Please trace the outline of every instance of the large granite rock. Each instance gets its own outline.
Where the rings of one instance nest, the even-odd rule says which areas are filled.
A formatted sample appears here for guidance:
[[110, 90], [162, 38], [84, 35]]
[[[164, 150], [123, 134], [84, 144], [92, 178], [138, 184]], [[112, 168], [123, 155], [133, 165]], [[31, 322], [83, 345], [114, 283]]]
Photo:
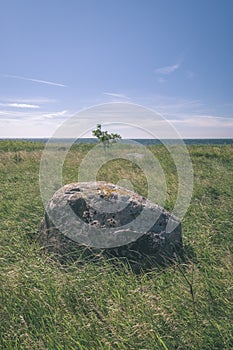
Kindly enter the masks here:
[[46, 210], [37, 235], [38, 242], [47, 250], [56, 254], [63, 259], [67, 257], [74, 258], [80, 257], [80, 251], [85, 255], [95, 253], [115, 257], [127, 258], [131, 263], [146, 266], [171, 260], [182, 252], [182, 246], [181, 225], [178, 219], [161, 207], [149, 201], [143, 197], [125, 188], [105, 182], [89, 182], [87, 183], [74, 183], [66, 185], [58, 190], [47, 204]]

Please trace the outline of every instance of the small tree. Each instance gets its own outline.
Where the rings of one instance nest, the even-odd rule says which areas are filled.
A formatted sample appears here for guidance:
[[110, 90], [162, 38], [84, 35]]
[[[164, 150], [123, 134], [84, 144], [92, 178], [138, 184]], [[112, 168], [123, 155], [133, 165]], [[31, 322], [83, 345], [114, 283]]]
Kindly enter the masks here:
[[103, 145], [106, 152], [106, 148], [108, 148], [112, 145], [111, 144], [116, 142], [120, 139], [122, 138], [119, 134], [115, 133], [108, 133], [108, 131], [102, 131], [101, 128], [101, 124], [97, 124], [97, 128], [96, 129], [92, 131], [93, 136], [97, 137], [99, 142], [104, 144]]

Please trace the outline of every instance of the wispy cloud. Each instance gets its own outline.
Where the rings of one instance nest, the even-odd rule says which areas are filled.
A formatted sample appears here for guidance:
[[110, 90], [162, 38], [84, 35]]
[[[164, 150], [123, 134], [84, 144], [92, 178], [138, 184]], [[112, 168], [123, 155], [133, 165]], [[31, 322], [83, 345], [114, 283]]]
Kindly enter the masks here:
[[63, 111], [54, 112], [50, 113], [46, 113], [42, 115], [45, 118], [51, 119], [54, 118], [67, 116], [68, 111], [67, 110], [63, 110]]
[[[224, 110], [222, 105], [217, 109], [206, 105], [203, 101], [199, 100], [182, 98], [175, 96], [167, 96], [157, 94], [159, 95], [154, 95], [145, 97], [138, 102], [143, 105], [147, 105], [157, 112], [179, 132], [181, 136], [185, 138], [189, 137], [194, 138], [209, 138], [213, 137], [222, 138], [228, 137], [232, 138], [233, 132], [233, 117], [232, 110], [229, 108]], [[154, 130], [154, 121], [147, 121], [145, 124], [149, 130]]]
[[45, 84], [55, 86], [62, 87], [66, 87], [68, 86], [60, 83], [54, 82], [52, 82], [50, 81], [37, 79], [31, 78], [15, 75], [10, 75], [4, 74], [3, 76], [6, 78], [10, 78], [22, 80], [29, 81], [37, 83]]
[[186, 75], [188, 79], [192, 79], [195, 75], [193, 71], [188, 71], [187, 70]]
[[220, 117], [216, 116], [202, 115], [191, 115], [183, 117], [176, 119], [170, 119], [171, 124], [178, 124], [187, 125], [191, 127], [217, 127], [215, 128], [222, 127], [233, 127], [233, 118]]
[[129, 97], [125, 95], [120, 93], [108, 92], [103, 92], [103, 94], [111, 97], [118, 98], [129, 99]]
[[0, 97], [0, 100], [5, 102], [6, 103], [10, 103], [35, 104], [40, 104], [53, 103], [57, 101], [54, 99], [49, 98], [45, 97], [26, 98], [17, 97], [10, 97], [4, 98], [6, 97]]
[[1, 108], [2, 107], [6, 107], [9, 108], [9, 107], [13, 108], [11, 107], [16, 108], [23, 108], [36, 109], [40, 108], [39, 105], [30, 104], [22, 103], [0, 103]]
[[155, 69], [155, 73], [164, 75], [168, 75], [174, 72], [180, 68], [182, 62], [179, 62], [173, 65], [167, 66], [166, 66]]
[[1, 110], [0, 108], [0, 121], [11, 121], [24, 122], [28, 121], [33, 122], [33, 121], [40, 122], [55, 122], [58, 120], [65, 120], [66, 118], [71, 116], [71, 114], [66, 110], [50, 112], [41, 112], [37, 110], [33, 111], [26, 111], [19, 109], [5, 110], [7, 109]]
[[175, 96], [170, 96], [159, 94], [153, 94], [153, 95], [141, 98], [138, 102], [144, 105], [150, 106], [152, 108], [156, 111], [166, 116], [171, 115], [182, 113], [212, 113], [209, 111], [207, 111], [205, 106], [201, 100], [195, 99], [188, 99]]
[[166, 81], [167, 80], [162, 77], [160, 77], [156, 80], [160, 83], [165, 83]]

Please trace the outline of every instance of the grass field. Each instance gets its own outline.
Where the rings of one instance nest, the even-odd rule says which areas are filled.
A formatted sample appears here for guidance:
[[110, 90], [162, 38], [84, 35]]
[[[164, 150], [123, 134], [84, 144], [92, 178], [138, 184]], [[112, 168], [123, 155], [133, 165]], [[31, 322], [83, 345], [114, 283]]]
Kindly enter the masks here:
[[[188, 146], [194, 169], [194, 189], [191, 204], [182, 222], [185, 262], [177, 262], [165, 268], [159, 268], [137, 275], [126, 266], [121, 266], [117, 269], [107, 260], [86, 263], [82, 267], [72, 262], [62, 265], [41, 249], [34, 240], [34, 236], [44, 212], [39, 189], [39, 166], [44, 144], [16, 141], [0, 141], [0, 215], [1, 219], [0, 234], [0, 349], [77, 350], [120, 350], [195, 349], [200, 350], [233, 349], [232, 317], [233, 313], [232, 259], [233, 165], [233, 145]], [[115, 183], [122, 177], [130, 179], [134, 185], [135, 190], [141, 194], [146, 195], [146, 180], [140, 169], [129, 163], [118, 160], [101, 168], [97, 178]], [[175, 167], [166, 150], [161, 146], [151, 146], [150, 149], [159, 160], [165, 172], [169, 196], [166, 202], [166, 208], [172, 209], [177, 191], [177, 179]], [[87, 144], [74, 147], [68, 154], [63, 171], [63, 183], [76, 181], [78, 164], [92, 146]]]

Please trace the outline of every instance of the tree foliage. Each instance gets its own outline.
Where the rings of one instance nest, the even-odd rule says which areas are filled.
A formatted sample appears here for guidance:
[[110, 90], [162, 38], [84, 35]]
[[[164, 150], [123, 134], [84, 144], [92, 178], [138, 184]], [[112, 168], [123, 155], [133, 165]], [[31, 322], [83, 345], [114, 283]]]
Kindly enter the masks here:
[[110, 133], [107, 131], [102, 131], [102, 127], [101, 124], [97, 124], [97, 128], [96, 129], [92, 131], [93, 136], [97, 137], [99, 142], [102, 143], [103, 143], [105, 149], [111, 145], [112, 143], [116, 142], [123, 137], [120, 135], [116, 133]]

